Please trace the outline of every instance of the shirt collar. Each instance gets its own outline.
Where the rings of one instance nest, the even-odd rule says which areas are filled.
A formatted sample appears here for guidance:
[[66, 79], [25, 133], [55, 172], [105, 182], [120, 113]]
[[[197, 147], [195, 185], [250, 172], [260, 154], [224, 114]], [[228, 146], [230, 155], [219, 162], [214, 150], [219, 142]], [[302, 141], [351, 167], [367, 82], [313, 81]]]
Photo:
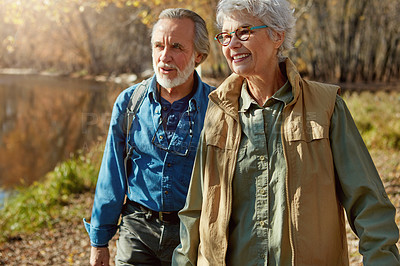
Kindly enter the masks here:
[[271, 97], [273, 98], [284, 103], [286, 105], [292, 101], [293, 97], [292, 88], [290, 83], [288, 79], [285, 84]]
[[152, 80], [150, 84], [149, 93], [149, 95], [150, 101], [154, 103], [154, 102], [158, 102], [157, 95], [157, 88], [156, 75], [154, 74], [152, 78]]
[[[196, 70], [194, 72], [194, 88], [190, 94], [189, 107], [189, 111], [192, 112], [199, 108], [197, 103], [200, 102], [200, 97], [202, 97], [202, 82]], [[155, 102], [160, 103], [158, 99], [157, 98], [157, 86], [156, 75], [154, 74], [152, 78], [152, 81], [149, 90], [149, 96], [152, 102]]]
[[245, 79], [242, 85], [241, 94], [239, 100], [239, 112], [246, 112], [250, 107], [252, 103], [256, 103], [257, 104], [253, 98], [250, 95], [247, 89], [247, 80]]
[[[291, 86], [288, 80], [272, 97], [267, 100], [263, 107], [266, 107], [271, 105], [277, 101], [282, 101], [285, 105], [289, 103], [293, 98], [291, 87]], [[241, 95], [239, 101], [239, 112], [245, 112], [250, 108], [252, 104], [258, 105], [256, 101], [252, 98], [248, 91], [248, 89], [247, 80], [244, 80], [241, 91]]]

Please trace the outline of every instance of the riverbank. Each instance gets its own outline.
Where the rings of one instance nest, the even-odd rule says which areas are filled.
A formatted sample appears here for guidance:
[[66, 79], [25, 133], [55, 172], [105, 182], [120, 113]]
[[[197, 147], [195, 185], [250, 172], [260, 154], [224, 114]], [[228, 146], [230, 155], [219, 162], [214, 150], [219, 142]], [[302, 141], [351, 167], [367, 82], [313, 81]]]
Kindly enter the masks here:
[[[88, 236], [83, 227], [82, 218], [86, 209], [90, 211], [93, 197], [93, 192], [85, 192], [87, 193], [73, 195], [69, 204], [63, 207], [67, 212], [76, 212], [76, 209], [80, 209], [80, 214], [68, 219], [61, 219], [51, 227], [41, 229], [36, 232], [29, 234], [24, 234], [16, 235], [9, 239], [6, 243], [0, 244], [0, 265], [88, 265], [90, 250], [90, 244]], [[116, 246], [111, 243], [111, 247]], [[114, 252], [114, 248], [111, 248], [112, 252]]]
[[[22, 234], [9, 239], [6, 243], [0, 244], [0, 265], [14, 266], [29, 265], [88, 265], [90, 253], [90, 242], [87, 234], [84, 228], [82, 220], [84, 213], [90, 210], [93, 202], [93, 192], [89, 192], [82, 194], [74, 194], [69, 205], [64, 207], [68, 211], [75, 212], [77, 208], [80, 210], [81, 215], [77, 215], [71, 219], [65, 220], [61, 220], [55, 224], [52, 228], [45, 228], [31, 234]], [[115, 245], [116, 237], [110, 243], [110, 253], [113, 258], [115, 255]]]
[[97, 75], [90, 75], [85, 71], [70, 73], [66, 73], [55, 71], [38, 71], [34, 69], [26, 68], [0, 68], [0, 74], [13, 75], [33, 75], [54, 76], [76, 78], [81, 78], [87, 80], [94, 80], [100, 82], [110, 82], [127, 86], [131, 85], [138, 81], [152, 76], [154, 72], [150, 69], [143, 72], [138, 75], [133, 73], [122, 73], [118, 75], [111, 74]]
[[43, 179], [25, 188], [17, 188], [17, 194], [7, 200], [4, 209], [0, 210], [0, 265], [87, 265], [90, 248], [89, 239], [83, 225], [82, 217], [90, 217], [90, 213], [99, 166], [101, 159], [101, 153], [97, 152], [98, 146], [93, 146], [90, 151], [84, 154], [80, 152], [66, 161], [61, 163]]

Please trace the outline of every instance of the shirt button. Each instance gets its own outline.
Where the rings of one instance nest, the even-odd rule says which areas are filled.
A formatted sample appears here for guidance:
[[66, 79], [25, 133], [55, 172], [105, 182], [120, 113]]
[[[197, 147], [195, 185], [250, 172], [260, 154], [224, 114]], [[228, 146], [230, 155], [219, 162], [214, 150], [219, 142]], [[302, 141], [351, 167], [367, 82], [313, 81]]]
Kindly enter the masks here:
[[168, 107], [165, 107], [164, 105], [163, 109], [164, 111], [168, 110]]
[[163, 192], [167, 195], [168, 193], [168, 191]]
[[167, 167], [171, 167], [171, 163], [169, 163], [168, 162]]
[[265, 159], [265, 156], [262, 155], [258, 158], [262, 161], [266, 160]]
[[266, 193], [265, 189], [260, 189], [259, 192], [260, 194], [264, 195]]
[[161, 139], [162, 141], [163, 137], [162, 134], [161, 136], [160, 134], [159, 139]]
[[259, 222], [260, 226], [264, 226], [265, 222], [263, 221], [261, 221]]

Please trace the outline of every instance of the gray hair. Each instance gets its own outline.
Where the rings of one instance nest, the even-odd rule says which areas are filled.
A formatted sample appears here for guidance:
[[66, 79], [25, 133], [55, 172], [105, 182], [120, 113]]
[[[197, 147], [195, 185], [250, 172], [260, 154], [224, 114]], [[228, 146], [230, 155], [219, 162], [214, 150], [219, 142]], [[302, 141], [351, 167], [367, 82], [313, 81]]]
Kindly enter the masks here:
[[158, 20], [153, 27], [152, 36], [153, 39], [153, 34], [156, 27], [161, 19], [180, 19], [187, 18], [192, 20], [195, 24], [194, 29], [195, 33], [194, 42], [194, 50], [198, 53], [202, 55], [201, 61], [195, 65], [196, 67], [202, 63], [207, 57], [210, 51], [210, 44], [208, 34], [208, 32], [205, 21], [196, 13], [190, 10], [181, 8], [169, 8], [171, 9], [166, 9], [161, 12], [158, 18]]
[[295, 26], [296, 20], [290, 7], [290, 4], [285, 0], [220, 0], [217, 7], [217, 13], [216, 18], [218, 27], [222, 29], [225, 17], [234, 15], [235, 13], [241, 15], [247, 15], [247, 13], [261, 20], [266, 25], [270, 27], [267, 29], [270, 37], [273, 41], [275, 38], [275, 32], [285, 32], [285, 38], [278, 52], [278, 57], [281, 62], [283, 59], [283, 51], [292, 49], [295, 36]]

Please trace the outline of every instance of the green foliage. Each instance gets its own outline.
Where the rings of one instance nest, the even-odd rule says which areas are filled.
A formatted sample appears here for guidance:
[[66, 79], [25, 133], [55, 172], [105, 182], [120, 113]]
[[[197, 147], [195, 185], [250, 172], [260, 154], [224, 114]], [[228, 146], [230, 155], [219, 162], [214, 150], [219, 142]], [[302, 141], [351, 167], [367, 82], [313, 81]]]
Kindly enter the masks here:
[[344, 98], [352, 114], [356, 124], [366, 144], [369, 149], [391, 149], [400, 150], [400, 93], [396, 92], [389, 93], [385, 92], [378, 92], [376, 93], [366, 92], [361, 93], [345, 94], [343, 98]]
[[28, 233], [44, 227], [51, 227], [61, 219], [67, 219], [77, 213], [63, 212], [62, 206], [70, 204], [74, 194], [78, 194], [90, 190], [94, 190], [97, 178], [100, 161], [98, 150], [94, 149], [85, 156], [80, 152], [70, 159], [60, 164], [51, 172], [46, 175], [43, 181], [34, 183], [30, 186], [17, 188], [14, 194], [5, 203], [4, 208], [0, 210], [0, 233], [0, 242], [16, 236], [21, 233]]

